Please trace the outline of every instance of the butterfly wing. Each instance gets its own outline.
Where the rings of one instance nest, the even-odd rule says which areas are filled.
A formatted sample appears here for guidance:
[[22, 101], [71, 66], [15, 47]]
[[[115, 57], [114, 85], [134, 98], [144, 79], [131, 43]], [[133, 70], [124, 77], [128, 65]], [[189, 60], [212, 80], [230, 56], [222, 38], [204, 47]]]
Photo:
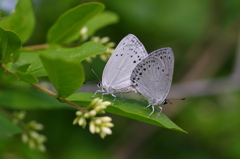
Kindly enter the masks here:
[[108, 61], [104, 69], [102, 79], [102, 83], [107, 87], [111, 87], [116, 90], [125, 88], [131, 86], [131, 84], [130, 77], [133, 70], [139, 62], [143, 59], [148, 56], [148, 54], [141, 42], [134, 35], [130, 34], [129, 34], [121, 40], [121, 41], [118, 45]]
[[131, 78], [132, 83], [136, 90], [147, 99], [150, 104], [157, 105], [161, 104], [165, 99], [169, 92], [172, 80], [173, 71], [174, 63], [174, 56], [171, 48], [162, 48], [164, 49], [160, 49], [153, 52], [147, 57], [140, 62], [133, 71]]

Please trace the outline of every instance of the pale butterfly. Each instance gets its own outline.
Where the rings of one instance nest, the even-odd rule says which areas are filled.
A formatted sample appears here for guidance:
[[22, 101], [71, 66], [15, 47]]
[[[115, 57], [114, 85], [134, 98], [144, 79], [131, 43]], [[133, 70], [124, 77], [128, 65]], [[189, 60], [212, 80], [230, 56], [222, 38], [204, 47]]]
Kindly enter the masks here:
[[133, 71], [131, 77], [132, 84], [136, 91], [140, 94], [147, 100], [149, 104], [146, 108], [151, 106], [152, 108], [152, 112], [148, 115], [151, 116], [154, 111], [154, 106], [159, 106], [160, 110], [159, 116], [162, 110], [162, 109], [161, 105], [166, 104], [167, 104], [168, 100], [166, 98], [169, 92], [171, 86], [174, 66], [174, 57], [173, 52], [171, 48], [164, 48], [153, 51], [149, 56], [144, 59], [139, 63], [138, 64]]
[[132, 85], [131, 79], [130, 79], [132, 72], [139, 62], [141, 62], [144, 58], [148, 56], [148, 54], [143, 45], [138, 39], [137, 37], [132, 34], [129, 34], [121, 40], [112, 54], [110, 58], [105, 66], [102, 77], [102, 81], [98, 83], [98, 87], [102, 90], [97, 90], [94, 95], [97, 93], [102, 93], [102, 95], [109, 94], [111, 94], [114, 98], [115, 101], [116, 97], [113, 93], [120, 92], [126, 92], [135, 91]]

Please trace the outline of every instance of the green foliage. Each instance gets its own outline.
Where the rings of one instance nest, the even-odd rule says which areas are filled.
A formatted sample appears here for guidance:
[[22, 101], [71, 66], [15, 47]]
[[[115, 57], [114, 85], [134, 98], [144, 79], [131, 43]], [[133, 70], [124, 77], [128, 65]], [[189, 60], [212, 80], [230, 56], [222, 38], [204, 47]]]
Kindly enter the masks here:
[[35, 19], [34, 12], [31, 0], [19, 0], [15, 8], [15, 11], [9, 16], [0, 20], [0, 27], [4, 28], [6, 30], [12, 31], [16, 33], [20, 38], [23, 43], [25, 43], [30, 37], [32, 33], [35, 26]]
[[48, 33], [48, 37], [47, 38], [49, 43], [58, 43], [62, 44], [63, 43], [67, 43], [71, 42], [77, 38], [79, 38], [78, 34], [79, 34], [81, 28], [92, 18], [98, 14], [104, 9], [104, 5], [100, 3], [85, 3], [87, 4], [80, 5], [72, 9], [71, 9], [62, 15], [61, 15], [57, 21], [50, 29]]
[[[63, 13], [47, 32], [47, 37], [46, 44], [33, 46], [21, 46], [27, 42], [35, 27], [35, 17], [32, 4], [30, 0], [19, 0], [17, 4], [14, 12], [7, 17], [2, 18], [0, 22], [0, 64], [1, 68], [0, 73], [0, 85], [1, 87], [0, 94], [0, 127], [1, 131], [0, 138], [5, 138], [15, 134], [22, 133], [21, 129], [24, 128], [23, 124], [13, 124], [11, 115], [6, 116], [7, 112], [11, 114], [12, 110], [21, 110], [25, 109], [30, 110], [50, 109], [71, 108], [69, 105], [79, 104], [81, 106], [87, 106], [93, 101], [90, 97], [94, 94], [82, 92], [75, 93], [83, 84], [85, 77], [85, 71], [82, 62], [87, 58], [98, 55], [104, 56], [107, 51], [112, 50], [111, 46], [104, 46], [98, 42], [88, 41], [89, 37], [93, 35], [98, 31], [103, 28], [118, 21], [118, 17], [115, 13], [108, 11], [102, 12], [104, 8], [103, 4], [95, 2], [82, 4], [75, 7]], [[157, 126], [182, 132], [186, 132], [172, 122], [168, 117], [161, 113], [159, 119], [156, 111], [149, 119], [148, 115], [151, 109], [140, 110], [148, 104], [139, 102], [135, 100], [127, 99], [127, 103], [117, 99], [114, 105], [109, 106], [106, 110], [107, 112], [136, 120]], [[36, 133], [30, 133], [25, 131], [25, 138], [30, 147], [34, 147], [31, 141], [26, 139], [31, 135], [37, 137]], [[99, 120], [96, 120], [95, 126], [97, 131], [101, 129], [98, 124]], [[107, 134], [111, 134], [110, 129], [106, 129], [102, 137]], [[104, 100], [113, 101], [112, 97], [104, 96]], [[54, 89], [48, 85], [53, 85], [56, 91], [56, 96], [53, 92]], [[32, 87], [34, 86], [41, 89], [44, 93]], [[96, 133], [94, 129], [91, 129], [92, 133]], [[94, 115], [93, 120], [97, 119]], [[69, 102], [67, 104], [60, 102]], [[109, 120], [111, 118], [104, 118]]]
[[[166, 116], [162, 113], [158, 118], [158, 112], [156, 111], [153, 113], [151, 117], [148, 117], [149, 113], [151, 112], [150, 108], [145, 110], [140, 109], [146, 107], [147, 103], [141, 103], [135, 100], [129, 99], [125, 99], [128, 101], [124, 102], [120, 100], [120, 99], [116, 101], [115, 101], [114, 105], [108, 106], [106, 110], [108, 112], [119, 115], [134, 119], [154, 125], [162, 127], [179, 131], [187, 133], [175, 124]], [[76, 93], [69, 97], [67, 99], [74, 102], [84, 106], [88, 106], [91, 101], [91, 97], [94, 95], [92, 93], [78, 92], [80, 93]], [[113, 96], [104, 96], [104, 100], [110, 101], [113, 100]]]
[[118, 21], [118, 17], [115, 13], [108, 11], [104, 11], [106, 12], [103, 12], [94, 17], [89, 21], [86, 23], [86, 27], [88, 28], [87, 34], [90, 35], [94, 34], [96, 31], [112, 23], [116, 23]]
[[6, 31], [1, 28], [0, 29], [0, 62], [5, 64], [11, 61], [17, 61], [18, 58], [20, 53], [21, 46], [21, 42], [18, 36], [14, 33], [10, 31]]
[[76, 91], [80, 88], [84, 81], [84, 71], [82, 65], [79, 63], [75, 63], [67, 61], [63, 59], [57, 58], [52, 58], [42, 54], [40, 57], [42, 61], [44, 67], [52, 84], [53, 84], [57, 92], [59, 97], [65, 98], [67, 97]]
[[0, 132], [1, 130], [0, 136], [0, 140], [6, 138], [10, 137], [16, 134], [21, 133], [22, 130], [7, 117], [7, 115], [0, 111]]

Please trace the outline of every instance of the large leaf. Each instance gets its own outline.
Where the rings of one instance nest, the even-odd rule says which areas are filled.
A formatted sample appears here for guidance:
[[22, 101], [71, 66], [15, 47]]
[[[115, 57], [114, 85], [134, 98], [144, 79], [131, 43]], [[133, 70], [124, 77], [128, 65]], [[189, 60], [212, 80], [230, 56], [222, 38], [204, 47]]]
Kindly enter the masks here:
[[86, 23], [88, 21], [93, 17], [100, 13], [104, 8], [104, 5], [100, 3], [94, 2], [90, 3], [86, 3], [78, 6], [66, 12], [62, 15], [61, 15], [57, 21], [50, 29], [47, 35], [47, 41], [50, 43], [68, 43], [74, 40], [79, 33], [81, 29]]
[[110, 24], [116, 23], [118, 20], [118, 15], [112, 12], [108, 11], [105, 11], [101, 13], [94, 17], [88, 22], [87, 23], [85, 26], [86, 26], [88, 30], [87, 29], [87, 33], [90, 37], [92, 35], [98, 30]]
[[83, 84], [84, 80], [84, 71], [82, 66], [79, 61], [79, 63], [74, 62], [65, 60], [60, 58], [56, 58], [50, 57], [44, 54], [40, 55], [41, 60], [50, 80], [54, 86], [56, 90], [59, 97], [65, 98], [67, 97], [79, 89], [82, 84]]
[[15, 8], [15, 11], [9, 16], [1, 20], [0, 21], [0, 27], [4, 28], [6, 30], [14, 31], [20, 38], [23, 43], [25, 43], [30, 37], [33, 31], [35, 24], [35, 20], [33, 7], [32, 2], [31, 0], [19, 0]]
[[22, 132], [22, 130], [7, 117], [9, 116], [5, 115], [0, 109], [0, 133], [1, 131], [0, 136], [0, 138], [12, 137], [11, 136]]
[[21, 41], [18, 36], [14, 33], [10, 31], [6, 31], [1, 28], [0, 29], [0, 61], [3, 63], [7, 63], [13, 60], [14, 63], [18, 58], [20, 53], [21, 45]]
[[[47, 54], [47, 55], [54, 58], [58, 57], [66, 60], [80, 63], [81, 62], [86, 58], [91, 56], [104, 53], [106, 51], [106, 47], [104, 47], [104, 46], [94, 42], [86, 42], [80, 46], [72, 48], [51, 48], [43, 52]], [[27, 73], [31, 73], [33, 75], [38, 77], [42, 76], [46, 76], [47, 74], [45, 71], [39, 58], [36, 58], [32, 63], [27, 71]], [[24, 55], [24, 57], [27, 56], [31, 56], [29, 55]], [[22, 55], [21, 54], [20, 59], [22, 59]]]
[[[144, 122], [154, 125], [162, 127], [179, 131], [185, 132], [184, 130], [179, 127], [174, 123], [166, 116], [162, 113], [161, 114], [159, 118], [158, 117], [158, 113], [156, 110], [149, 118], [148, 116], [151, 111], [151, 109], [146, 109], [144, 110], [140, 109], [146, 107], [147, 103], [145, 103], [139, 102], [135, 100], [129, 99], [128, 98], [126, 102], [124, 102], [120, 99], [115, 101], [114, 105], [109, 106], [106, 110], [108, 112], [127, 117]], [[88, 106], [92, 99], [89, 98], [94, 94], [90, 93], [80, 92], [74, 94], [67, 98], [67, 100], [77, 103], [83, 106]], [[112, 101], [114, 97], [108, 96], [104, 96], [104, 100]], [[96, 97], [100, 97], [102, 95], [96, 95]]]

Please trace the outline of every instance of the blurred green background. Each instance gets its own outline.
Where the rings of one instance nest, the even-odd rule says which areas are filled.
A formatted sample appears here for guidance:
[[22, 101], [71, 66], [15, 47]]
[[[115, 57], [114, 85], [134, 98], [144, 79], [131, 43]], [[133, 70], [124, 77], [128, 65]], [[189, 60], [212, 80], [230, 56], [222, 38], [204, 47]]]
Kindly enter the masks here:
[[[119, 22], [104, 28], [97, 32], [97, 36], [107, 36], [117, 44], [125, 35], [130, 33], [135, 34], [145, 46], [149, 53], [161, 47], [172, 47], [175, 55], [175, 67], [172, 87], [169, 97], [175, 98], [186, 97], [186, 101], [171, 101], [174, 103], [163, 107], [163, 112], [178, 125], [189, 133], [187, 134], [161, 128], [122, 117], [110, 114], [115, 125], [112, 136], [108, 136], [103, 140], [97, 135], [90, 134], [88, 130], [71, 124], [75, 116], [75, 110], [67, 108], [55, 109], [27, 110], [27, 120], [35, 120], [44, 124], [45, 128], [42, 132], [48, 139], [46, 144], [47, 152], [41, 153], [30, 149], [20, 141], [19, 135], [5, 140], [0, 141], [0, 158], [7, 159], [48, 159], [52, 158], [65, 159], [78, 159], [82, 158], [93, 159], [104, 159], [108, 158], [115, 159], [132, 159], [157, 158], [198, 159], [227, 158], [236, 159], [240, 158], [240, 80], [240, 0], [170, 0], [166, 1], [162, 0], [125, 0], [117, 1], [103, 0], [99, 1], [106, 5], [106, 9], [119, 15]], [[33, 0], [37, 23], [33, 34], [27, 45], [45, 44], [47, 31], [60, 15], [67, 10], [79, 4], [93, 1], [65, 0]], [[37, 91], [28, 85], [17, 81], [12, 83], [15, 79], [9, 76], [7, 77], [1, 72], [0, 88], [11, 91], [13, 87], [12, 95], [16, 95], [20, 92]], [[15, 0], [0, 0], [0, 9], [5, 15], [14, 8]], [[105, 63], [96, 57], [91, 64], [97, 73], [101, 75]], [[89, 63], [84, 62], [86, 73], [86, 81], [97, 80], [93, 73], [88, 69]], [[28, 103], [28, 97], [22, 99], [20, 105]], [[8, 100], [1, 91], [0, 100]], [[32, 105], [40, 103], [37, 99], [30, 102]]]

